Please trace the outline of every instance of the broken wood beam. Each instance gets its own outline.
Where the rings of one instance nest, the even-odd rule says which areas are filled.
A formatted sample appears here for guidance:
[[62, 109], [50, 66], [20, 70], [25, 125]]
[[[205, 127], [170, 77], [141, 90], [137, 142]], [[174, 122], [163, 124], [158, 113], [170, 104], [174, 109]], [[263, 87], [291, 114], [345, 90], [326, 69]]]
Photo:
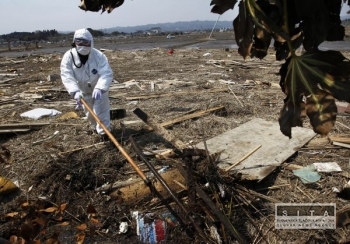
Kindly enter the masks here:
[[139, 108], [137, 108], [133, 111], [135, 115], [136, 115], [144, 122], [149, 126], [157, 133], [161, 135], [165, 139], [174, 145], [179, 149], [181, 149], [185, 148], [185, 144], [179, 140], [177, 139], [170, 133], [162, 126], [153, 119], [152, 116], [147, 115], [146, 113]]
[[[133, 181], [118, 182], [109, 186], [100, 187], [95, 191], [116, 190], [111, 193], [111, 197], [116, 198], [114, 199], [124, 204], [133, 204], [137, 201], [152, 196], [152, 192], [149, 186], [147, 188], [142, 180], [131, 180]], [[177, 169], [173, 170], [173, 169], [165, 172], [161, 174], [162, 178], [167, 184], [169, 188], [172, 192], [176, 192], [184, 190], [180, 186], [172, 180], [177, 178], [177, 181], [183, 184], [186, 184], [184, 179]], [[152, 179], [153, 187], [163, 198], [171, 197], [169, 193], [158, 180], [154, 181]]]
[[220, 105], [220, 106], [212, 108], [205, 110], [200, 111], [195, 113], [186, 115], [179, 117], [160, 123], [160, 125], [164, 127], [178, 123], [182, 122], [183, 121], [199, 117], [205, 115], [209, 114], [209, 113], [221, 110], [225, 108], [223, 105]]

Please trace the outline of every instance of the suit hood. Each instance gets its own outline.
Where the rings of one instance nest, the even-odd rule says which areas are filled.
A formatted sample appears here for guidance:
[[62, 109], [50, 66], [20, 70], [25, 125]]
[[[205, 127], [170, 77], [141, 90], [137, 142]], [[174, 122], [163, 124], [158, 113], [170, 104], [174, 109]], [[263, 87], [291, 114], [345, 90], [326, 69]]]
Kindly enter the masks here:
[[85, 39], [91, 41], [91, 48], [95, 47], [94, 46], [93, 37], [91, 33], [85, 28], [84, 29], [80, 29], [76, 30], [74, 34], [73, 41], [73, 43], [76, 38], [80, 38]]

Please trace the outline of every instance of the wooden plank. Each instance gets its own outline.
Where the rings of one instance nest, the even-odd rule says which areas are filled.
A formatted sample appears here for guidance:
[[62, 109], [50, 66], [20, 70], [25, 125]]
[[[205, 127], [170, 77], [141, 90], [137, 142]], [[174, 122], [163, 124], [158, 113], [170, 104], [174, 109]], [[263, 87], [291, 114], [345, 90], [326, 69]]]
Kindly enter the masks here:
[[346, 148], [350, 148], [350, 144], [341, 142], [333, 141], [333, 143], [332, 144], [336, 146], [340, 146]]
[[14, 129], [8, 130], [4, 129], [0, 129], [0, 134], [8, 134], [26, 132], [30, 131], [30, 129]]
[[348, 137], [342, 137], [334, 136], [330, 136], [330, 140], [334, 142], [337, 142], [346, 143], [350, 144], [350, 138]]
[[224, 105], [223, 107], [222, 105], [217, 107], [205, 110], [200, 111], [192, 114], [188, 114], [183, 116], [172, 119], [171, 120], [162, 122], [160, 125], [164, 127], [178, 123], [182, 122], [183, 121], [199, 117], [210, 113], [216, 111], [223, 109], [224, 109]]
[[35, 130], [39, 129], [44, 126], [51, 124], [49, 123], [23, 123], [21, 124], [1, 124], [0, 127], [0, 133], [3, 134], [18, 132], [26, 132], [30, 130]]
[[[217, 166], [223, 170], [238, 161], [258, 145], [263, 145], [257, 151], [238, 165], [233, 168], [229, 173], [233, 173], [238, 172], [242, 173], [242, 179], [251, 180], [262, 180], [276, 168], [282, 164], [288, 158], [295, 153], [294, 148], [302, 146], [310, 140], [316, 135], [311, 129], [296, 127], [292, 129], [292, 133], [293, 137], [290, 139], [281, 133], [278, 122], [270, 122], [259, 118], [255, 118], [249, 122], [206, 141], [208, 149], [211, 154], [216, 152], [223, 151], [220, 156], [221, 160]], [[204, 149], [203, 142], [196, 145], [198, 149]]]
[[[151, 189], [149, 187], [145, 187], [145, 183], [142, 181], [136, 181], [131, 185], [120, 188], [116, 191], [111, 193], [110, 195], [112, 199], [117, 200], [125, 204], [132, 204], [143, 199], [152, 195]], [[186, 185], [186, 180], [176, 168], [165, 172], [161, 174], [162, 178], [173, 192], [177, 192], [182, 190], [182, 187], [172, 181], [175, 179], [181, 183], [181, 184]], [[171, 197], [169, 193], [158, 180], [154, 182], [153, 186], [163, 198]]]

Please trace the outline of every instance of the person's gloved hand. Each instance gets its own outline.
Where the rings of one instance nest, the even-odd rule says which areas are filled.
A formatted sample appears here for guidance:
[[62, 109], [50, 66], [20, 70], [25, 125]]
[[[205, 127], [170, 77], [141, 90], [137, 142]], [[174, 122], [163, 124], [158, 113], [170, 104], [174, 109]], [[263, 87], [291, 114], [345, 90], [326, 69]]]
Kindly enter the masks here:
[[96, 100], [100, 100], [102, 95], [102, 91], [99, 89], [95, 88], [93, 91], [92, 96], [92, 98]]
[[74, 94], [74, 99], [75, 99], [77, 104], [76, 109], [76, 110], [82, 108], [82, 104], [80, 100], [83, 96], [81, 92], [80, 93], [79, 91]]

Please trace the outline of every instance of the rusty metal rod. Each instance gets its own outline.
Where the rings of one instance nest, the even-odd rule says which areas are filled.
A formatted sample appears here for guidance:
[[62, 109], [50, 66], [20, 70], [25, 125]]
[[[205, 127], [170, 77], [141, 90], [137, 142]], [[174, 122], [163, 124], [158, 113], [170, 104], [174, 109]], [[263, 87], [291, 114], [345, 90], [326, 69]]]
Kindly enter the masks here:
[[146, 185], [152, 184], [151, 183], [151, 182], [146, 176], [144, 173], [124, 149], [118, 142], [99, 118], [94, 112], [83, 98], [80, 99], [80, 100], [84, 106], [86, 108], [96, 121], [102, 128], [106, 134], [109, 138], [114, 144], [126, 159], [129, 163], [134, 169], [137, 173], [142, 179]]

